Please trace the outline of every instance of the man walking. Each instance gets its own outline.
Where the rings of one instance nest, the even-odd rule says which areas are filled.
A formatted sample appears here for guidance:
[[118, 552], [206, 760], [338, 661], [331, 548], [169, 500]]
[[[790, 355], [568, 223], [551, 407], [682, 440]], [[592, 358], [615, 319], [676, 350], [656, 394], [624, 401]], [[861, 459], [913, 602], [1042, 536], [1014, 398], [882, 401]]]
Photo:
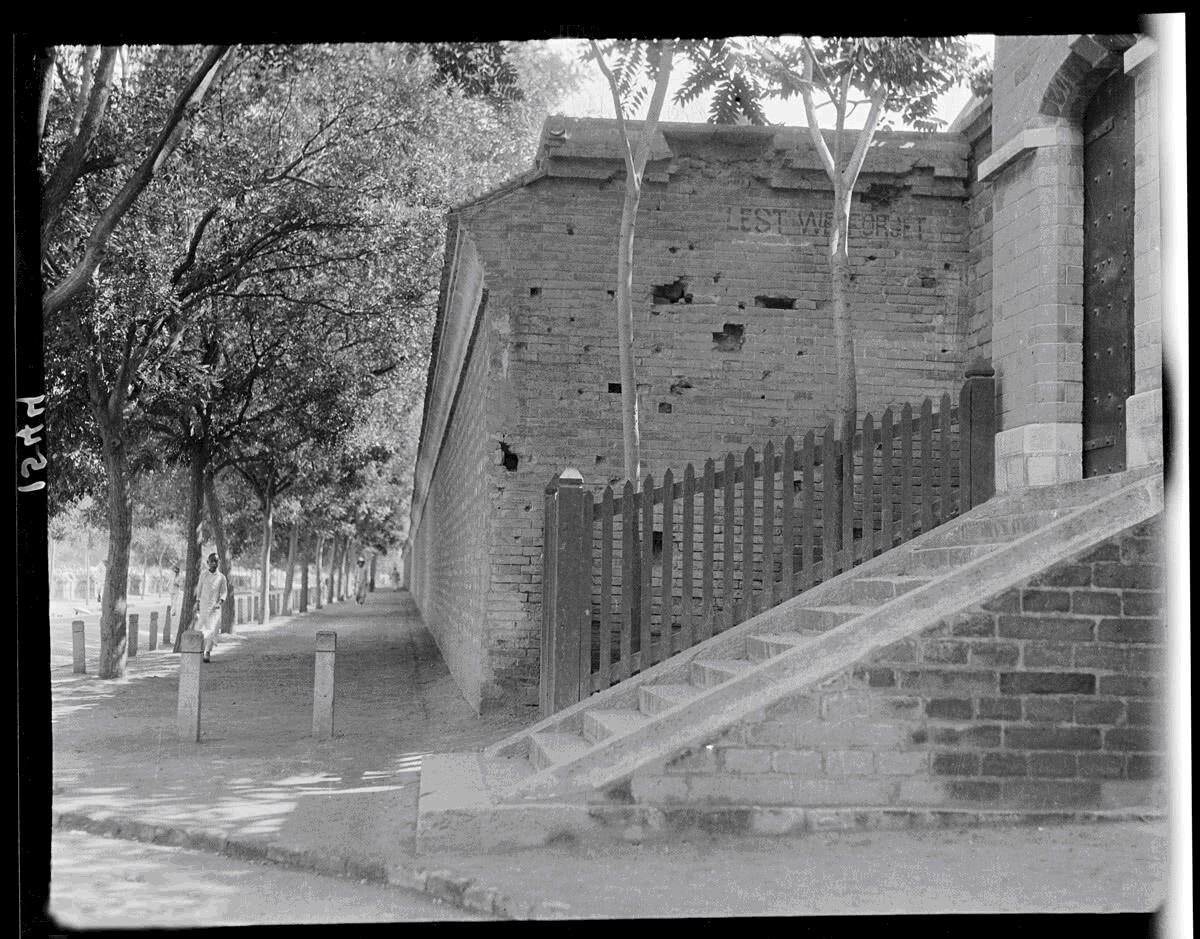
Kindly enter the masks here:
[[365, 567], [365, 559], [360, 556], [357, 560], [357, 576], [355, 594], [355, 598], [358, 605], [364, 605], [366, 600], [368, 589], [368, 573]]
[[209, 662], [212, 649], [216, 642], [221, 620], [222, 606], [227, 596], [227, 582], [225, 576], [218, 570], [219, 558], [215, 552], [208, 557], [208, 570], [201, 573], [199, 581], [198, 598], [195, 610], [197, 624], [204, 634], [203, 653], [203, 662]]

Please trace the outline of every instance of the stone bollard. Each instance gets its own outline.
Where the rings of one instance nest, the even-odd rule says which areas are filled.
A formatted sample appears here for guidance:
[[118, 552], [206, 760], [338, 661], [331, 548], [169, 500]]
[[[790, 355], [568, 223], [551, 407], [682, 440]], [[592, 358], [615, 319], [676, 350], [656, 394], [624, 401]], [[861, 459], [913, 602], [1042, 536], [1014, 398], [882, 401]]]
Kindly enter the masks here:
[[86, 674], [85, 643], [85, 637], [84, 633], [85, 625], [83, 620], [73, 620], [72, 624], [73, 670], [75, 674]]
[[172, 629], [172, 607], [168, 605], [164, 621], [162, 639], [164, 647], [171, 644], [172, 638], [171, 627]]
[[128, 626], [127, 631], [127, 645], [129, 657], [136, 657], [138, 650], [138, 638], [139, 618], [139, 614], [128, 614], [127, 619]]
[[153, 610], [150, 614], [150, 623], [148, 633], [148, 651], [155, 651], [157, 647], [158, 635], [158, 612]]
[[200, 735], [201, 691], [201, 672], [204, 636], [202, 632], [195, 630], [186, 630], [182, 636], [178, 694], [177, 729], [180, 739], [199, 743]]
[[312, 730], [313, 736], [319, 739], [330, 739], [334, 733], [334, 706], [336, 631], [318, 631], [316, 637], [313, 720]]
[[236, 623], [239, 625], [244, 624], [245, 620], [244, 612], [245, 604], [245, 598], [241, 596], [235, 597], [236, 617]]

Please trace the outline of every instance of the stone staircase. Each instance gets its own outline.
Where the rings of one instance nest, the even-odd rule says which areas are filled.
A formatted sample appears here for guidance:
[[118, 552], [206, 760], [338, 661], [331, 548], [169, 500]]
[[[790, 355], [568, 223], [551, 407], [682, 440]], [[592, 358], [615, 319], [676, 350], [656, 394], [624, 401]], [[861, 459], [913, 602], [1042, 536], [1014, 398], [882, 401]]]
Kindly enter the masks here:
[[477, 754], [439, 754], [425, 758], [419, 807], [419, 842], [428, 847], [468, 843], [538, 843], [554, 831], [595, 825], [587, 805], [610, 797], [637, 772], [655, 768], [712, 738], [734, 723], [849, 667], [872, 653], [1000, 592], [1162, 510], [1162, 480], [1158, 467], [996, 497], [968, 513], [522, 731]]

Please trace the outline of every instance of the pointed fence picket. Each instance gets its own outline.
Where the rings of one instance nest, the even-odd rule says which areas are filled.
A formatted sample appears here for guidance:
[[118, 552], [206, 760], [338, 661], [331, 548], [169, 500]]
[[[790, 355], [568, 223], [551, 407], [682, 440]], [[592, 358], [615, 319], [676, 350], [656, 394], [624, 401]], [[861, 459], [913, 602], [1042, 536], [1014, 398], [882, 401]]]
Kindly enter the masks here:
[[740, 457], [726, 453], [721, 470], [707, 459], [700, 477], [689, 463], [678, 481], [669, 469], [659, 485], [648, 475], [639, 489], [629, 480], [619, 495], [607, 485], [598, 499], [585, 490], [578, 471], [567, 470], [551, 481], [546, 493], [543, 587], [542, 708], [546, 715], [623, 680], [960, 514], [993, 495], [994, 382], [990, 368], [979, 362], [968, 372], [956, 407], [948, 394], [921, 402], [916, 418], [909, 403], [896, 416], [889, 407], [878, 422], [868, 413], [858, 427], [827, 424], [818, 443], [811, 430], [798, 442], [788, 436], [779, 453], [769, 440], [757, 459], [751, 446]]

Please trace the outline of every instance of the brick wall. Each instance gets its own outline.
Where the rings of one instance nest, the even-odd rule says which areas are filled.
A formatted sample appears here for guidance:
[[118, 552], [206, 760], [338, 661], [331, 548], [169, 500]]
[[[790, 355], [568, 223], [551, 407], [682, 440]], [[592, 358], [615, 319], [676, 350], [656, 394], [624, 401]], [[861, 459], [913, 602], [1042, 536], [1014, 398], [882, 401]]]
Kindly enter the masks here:
[[469, 359], [415, 535], [411, 587], [415, 600], [455, 680], [472, 707], [480, 710], [488, 696], [490, 682], [487, 636], [481, 626], [485, 621], [490, 572], [488, 542], [492, 525], [489, 505], [491, 488], [486, 412], [488, 349], [487, 310], [483, 311], [473, 354]]
[[993, 189], [991, 181], [978, 179], [978, 165], [992, 154], [991, 109], [987, 108], [962, 132], [971, 145], [968, 161], [968, 197], [967, 208], [969, 215], [967, 285], [970, 306], [966, 338], [966, 356], [969, 363], [980, 356], [987, 361], [991, 361], [992, 309], [992, 253]]
[[[833, 407], [833, 353], [824, 218], [831, 200], [819, 169], [797, 171], [786, 155], [675, 144], [669, 177], [648, 185], [639, 213], [634, 284], [636, 364], [640, 395], [644, 471], [654, 474], [742, 449], [822, 426]], [[525, 704], [536, 705], [543, 491], [553, 474], [574, 465], [593, 491], [623, 479], [617, 364], [613, 291], [623, 179], [610, 168], [598, 178], [549, 176], [461, 214], [486, 270], [490, 313], [495, 319], [487, 422], [493, 447], [502, 440], [511, 469], [500, 472], [491, 505], [495, 521], [487, 627], [496, 680]], [[870, 158], [855, 202], [851, 245], [860, 406], [879, 415], [885, 407], [958, 390], [966, 359], [966, 335], [973, 304], [968, 288], [965, 165], [935, 174], [932, 161], [916, 148], [903, 175], [873, 172]]]
[[676, 759], [663, 773], [635, 778], [632, 791], [638, 802], [693, 803], [1033, 808], [1078, 808], [1149, 804], [1162, 798], [1157, 786], [1163, 777], [1162, 696], [1165, 633], [1162, 612], [1162, 516], [1131, 529], [1009, 591], [887, 649], [806, 694], [787, 699], [731, 729], [710, 745]]

